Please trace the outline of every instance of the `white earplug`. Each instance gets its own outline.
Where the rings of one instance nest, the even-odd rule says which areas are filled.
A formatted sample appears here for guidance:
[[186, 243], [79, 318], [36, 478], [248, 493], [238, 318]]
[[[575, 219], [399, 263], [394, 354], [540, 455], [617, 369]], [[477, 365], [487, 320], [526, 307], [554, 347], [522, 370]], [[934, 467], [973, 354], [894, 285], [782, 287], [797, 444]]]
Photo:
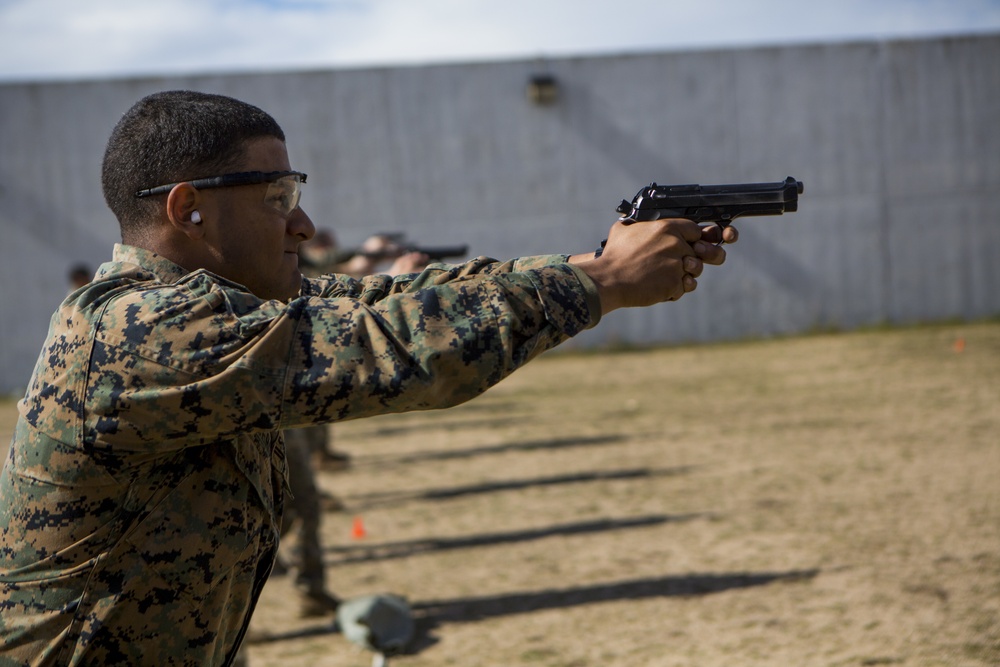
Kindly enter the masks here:
[[195, 224], [201, 224], [202, 220], [199, 210], [194, 210], [191, 215], [191, 222]]

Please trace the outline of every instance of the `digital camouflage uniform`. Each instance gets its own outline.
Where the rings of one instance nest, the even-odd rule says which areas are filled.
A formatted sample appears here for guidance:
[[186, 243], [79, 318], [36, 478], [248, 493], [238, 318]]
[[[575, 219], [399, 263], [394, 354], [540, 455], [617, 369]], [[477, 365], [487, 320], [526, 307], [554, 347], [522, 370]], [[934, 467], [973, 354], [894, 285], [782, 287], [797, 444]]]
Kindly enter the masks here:
[[473, 398], [536, 355], [595, 323], [600, 311], [593, 282], [558, 256], [499, 263], [483, 258], [453, 267], [438, 265], [416, 276], [304, 280], [300, 297], [287, 303], [259, 300], [239, 286], [202, 270], [188, 272], [149, 251], [121, 245], [91, 284], [73, 293], [57, 310], [28, 389], [0, 480], [0, 664], [92, 665], [123, 664], [219, 665], [232, 661], [275, 557], [285, 478], [285, 458], [280, 429], [399, 411], [445, 407]]

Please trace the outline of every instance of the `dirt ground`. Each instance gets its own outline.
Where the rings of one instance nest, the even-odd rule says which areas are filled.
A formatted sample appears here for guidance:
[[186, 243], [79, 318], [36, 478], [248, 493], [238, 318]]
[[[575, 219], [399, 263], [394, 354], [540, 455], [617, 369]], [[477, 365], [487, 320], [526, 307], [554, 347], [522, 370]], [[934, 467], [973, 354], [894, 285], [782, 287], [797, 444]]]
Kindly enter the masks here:
[[[396, 667], [531, 665], [551, 667], [646, 666], [980, 666], [1000, 664], [1000, 323], [982, 323], [617, 353], [547, 355], [470, 404], [447, 411], [388, 416], [334, 426], [336, 446], [353, 454], [353, 468], [343, 473], [319, 473], [319, 484], [345, 501], [345, 511], [324, 513], [323, 532], [330, 588], [342, 597], [389, 591], [407, 597], [418, 618], [418, 637], [408, 654], [390, 659]], [[274, 576], [267, 586], [251, 626], [257, 641], [248, 647], [251, 667], [368, 666], [372, 656], [332, 631], [329, 620], [301, 620], [290, 576]], [[0, 442], [8, 442], [13, 404], [5, 403]], [[364, 526], [366, 537], [352, 536], [356, 520]]]

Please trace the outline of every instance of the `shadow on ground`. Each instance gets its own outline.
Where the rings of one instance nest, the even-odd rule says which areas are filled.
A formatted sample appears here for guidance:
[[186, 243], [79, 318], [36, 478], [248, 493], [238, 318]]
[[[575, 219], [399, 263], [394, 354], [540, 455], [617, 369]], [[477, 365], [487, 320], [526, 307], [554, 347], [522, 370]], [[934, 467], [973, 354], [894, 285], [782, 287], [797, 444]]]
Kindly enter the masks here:
[[646, 479], [674, 476], [689, 473], [696, 466], [684, 466], [675, 468], [659, 469], [641, 468], [612, 471], [595, 471], [517, 480], [507, 480], [441, 489], [378, 492], [353, 495], [345, 498], [349, 504], [352, 511], [357, 511], [415, 501], [439, 501], [472, 495], [519, 490], [536, 487], [608, 481]]
[[[427, 649], [438, 641], [431, 633], [439, 626], [451, 623], [477, 622], [499, 617], [606, 602], [667, 597], [694, 597], [714, 594], [736, 589], [746, 589], [782, 582], [798, 582], [810, 580], [819, 574], [819, 569], [779, 572], [700, 574], [641, 579], [542, 591], [440, 600], [420, 601], [411, 604], [417, 627], [417, 633], [407, 652], [412, 655]], [[334, 634], [338, 631], [332, 621], [319, 626], [314, 625], [284, 633], [260, 634], [247, 638], [247, 643], [261, 644]]]
[[398, 559], [428, 553], [524, 542], [552, 537], [591, 534], [613, 531], [651, 527], [671, 523], [679, 523], [718, 515], [701, 513], [676, 515], [658, 515], [621, 519], [604, 519], [551, 526], [534, 529], [446, 538], [429, 538], [405, 541], [373, 544], [361, 544], [330, 547], [325, 552], [336, 555], [327, 565], [342, 565], [366, 561]]
[[478, 456], [531, 451], [563, 449], [577, 447], [602, 446], [620, 443], [630, 438], [618, 435], [605, 435], [604, 436], [576, 437], [526, 441], [487, 446], [448, 450], [434, 450], [395, 455], [371, 456], [359, 457], [352, 461], [352, 467], [356, 468], [397, 466], [430, 461], [465, 459]]

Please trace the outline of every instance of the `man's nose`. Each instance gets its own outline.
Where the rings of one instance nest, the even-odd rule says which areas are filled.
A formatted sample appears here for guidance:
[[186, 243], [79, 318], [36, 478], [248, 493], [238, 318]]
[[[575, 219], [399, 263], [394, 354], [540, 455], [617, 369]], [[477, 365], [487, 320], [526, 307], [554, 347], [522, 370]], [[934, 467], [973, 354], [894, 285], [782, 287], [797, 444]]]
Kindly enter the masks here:
[[315, 234], [316, 229], [310, 218], [300, 206], [292, 212], [288, 222], [288, 233], [294, 236], [300, 237], [302, 242], [312, 239]]

